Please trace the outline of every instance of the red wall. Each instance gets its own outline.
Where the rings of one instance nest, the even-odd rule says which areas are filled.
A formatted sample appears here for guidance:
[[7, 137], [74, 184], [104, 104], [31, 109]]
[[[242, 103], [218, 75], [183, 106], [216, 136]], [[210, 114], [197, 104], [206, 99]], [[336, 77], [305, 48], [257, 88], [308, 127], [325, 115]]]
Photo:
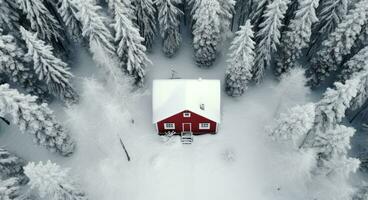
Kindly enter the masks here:
[[[166, 132], [170, 131], [174, 131], [179, 134], [182, 132], [182, 123], [191, 123], [192, 130], [193, 134], [201, 134], [212, 133], [212, 134], [216, 133], [217, 127], [217, 123], [190, 111], [186, 110], [179, 113], [165, 119], [157, 123], [157, 126], [159, 134], [163, 134]], [[165, 130], [164, 127], [164, 123], [175, 123], [175, 130]], [[204, 130], [199, 130], [199, 123], [210, 123], [210, 129]], [[188, 118], [184, 117], [182, 113], [187, 112], [191, 113], [191, 116]]]

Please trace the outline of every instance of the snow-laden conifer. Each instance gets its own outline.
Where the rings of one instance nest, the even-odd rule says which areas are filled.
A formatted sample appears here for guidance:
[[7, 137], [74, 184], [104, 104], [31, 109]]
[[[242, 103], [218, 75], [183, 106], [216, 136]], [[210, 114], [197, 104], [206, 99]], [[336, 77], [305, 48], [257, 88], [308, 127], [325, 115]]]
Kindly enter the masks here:
[[271, 3], [271, 0], [254, 0], [253, 4], [251, 9], [252, 9], [251, 13], [250, 14], [251, 22], [255, 27], [256, 33], [259, 29], [259, 26], [262, 21], [263, 17], [263, 15], [269, 3]]
[[30, 180], [28, 184], [29, 184], [31, 188], [38, 191], [41, 198], [49, 199], [76, 200], [86, 200], [88, 199], [84, 193], [82, 192], [74, 181], [70, 176], [69, 169], [63, 169], [58, 165], [49, 161], [45, 163], [40, 162], [38, 163], [31, 162], [26, 166], [24, 167], [24, 171], [27, 176]]
[[150, 62], [146, 54], [146, 49], [142, 42], [144, 39], [140, 36], [138, 28], [136, 26], [129, 17], [130, 13], [132, 12], [128, 5], [130, 4], [130, 0], [121, 1], [117, 0], [113, 3], [114, 17], [114, 22], [113, 26], [115, 31], [115, 40], [118, 44], [117, 50], [117, 54], [122, 61], [122, 66], [127, 72], [129, 74], [134, 77], [135, 81], [137, 85], [142, 86], [144, 82], [145, 72], [146, 67]]
[[70, 80], [73, 76], [69, 70], [66, 63], [60, 59], [54, 56], [52, 46], [45, 44], [45, 42], [37, 38], [37, 33], [33, 33], [28, 31], [21, 27], [20, 29], [22, 37], [25, 42], [28, 49], [28, 55], [33, 59], [33, 65], [35, 72], [38, 76], [39, 80], [43, 81], [47, 84], [50, 91], [58, 97], [68, 103], [76, 103], [79, 97], [71, 85]]
[[245, 25], [240, 27], [240, 31], [236, 32], [236, 36], [232, 42], [230, 49], [230, 58], [228, 61], [228, 65], [225, 76], [225, 90], [228, 95], [233, 96], [241, 96], [247, 88], [247, 83], [251, 80], [252, 76], [252, 68], [254, 61], [254, 43], [253, 39], [254, 35], [249, 19]]
[[23, 50], [23, 48], [17, 43], [16, 38], [12, 35], [8, 34], [4, 34], [0, 28], [0, 73], [5, 77], [7, 82], [23, 88], [26, 92], [37, 96], [45, 101], [49, 98], [49, 94], [45, 85], [40, 82], [35, 75], [29, 64], [30, 59]]
[[63, 127], [56, 121], [52, 112], [45, 103], [39, 105], [36, 103], [37, 97], [29, 95], [20, 94], [16, 89], [10, 89], [8, 84], [0, 85], [0, 116], [9, 117], [15, 125], [17, 125], [22, 133], [28, 133], [32, 135], [34, 142], [42, 146], [44, 146], [51, 151], [60, 153], [62, 155], [66, 156], [71, 154], [74, 150], [74, 143]]
[[273, 51], [276, 51], [277, 46], [280, 42], [280, 37], [281, 35], [280, 30], [282, 26], [282, 22], [290, 1], [291, 0], [275, 0], [268, 5], [263, 16], [263, 22], [259, 25], [260, 29], [257, 33], [256, 36], [257, 45], [255, 50], [256, 54], [253, 79], [258, 83], [262, 82], [265, 72], [265, 68], [269, 66], [271, 61]]
[[7, 30], [7, 31], [14, 30], [19, 26], [19, 18], [20, 18], [19, 14], [16, 9], [17, 9], [17, 7], [16, 3], [12, 0], [0, 0], [0, 27], [1, 27]]
[[342, 80], [347, 80], [352, 77], [357, 76], [358, 76], [361, 71], [366, 70], [368, 69], [368, 46], [362, 49], [347, 62], [343, 65], [343, 69], [340, 76]]
[[198, 3], [198, 7], [195, 11], [193, 18], [194, 22], [193, 29], [193, 42], [194, 54], [195, 60], [197, 65], [201, 67], [207, 67], [211, 66], [214, 62], [216, 58], [218, 51], [219, 46], [221, 42], [221, 31], [220, 18], [221, 6], [217, 0], [202, 0]]
[[312, 60], [313, 63], [311, 67], [308, 71], [310, 78], [309, 84], [313, 86], [317, 86], [330, 75], [331, 72], [336, 70], [338, 66], [342, 63], [343, 57], [349, 54], [354, 43], [357, 38], [362, 30], [362, 26], [368, 22], [368, 0], [361, 0], [357, 3], [356, 3], [354, 8], [349, 11], [347, 15], [337, 27], [334, 32], [330, 34], [328, 38], [322, 43], [322, 47], [317, 53], [316, 58]]
[[315, 136], [314, 136], [312, 145], [317, 151], [321, 155], [325, 158], [333, 158], [339, 156], [346, 156], [351, 147], [350, 144], [350, 140], [352, 136], [353, 136], [355, 132], [354, 128], [347, 127], [343, 125], [337, 125], [335, 126], [330, 128], [325, 131], [320, 131], [316, 132]]
[[298, 8], [295, 15], [294, 19], [292, 19], [289, 26], [282, 39], [281, 46], [281, 50], [279, 53], [280, 57], [278, 61], [275, 73], [279, 76], [290, 71], [290, 69], [295, 66], [295, 62], [299, 59], [304, 48], [308, 47], [310, 39], [312, 32], [311, 28], [312, 28], [313, 23], [317, 22], [318, 20], [316, 16], [316, 10], [319, 4], [319, 0], [298, 0]]
[[0, 178], [0, 199], [3, 200], [27, 200], [27, 198], [21, 195], [20, 182], [18, 178], [14, 178], [15, 177], [6, 179], [1, 180]]
[[81, 20], [82, 28], [82, 35], [88, 40], [89, 44], [89, 49], [93, 56], [93, 60], [98, 64], [96, 65], [103, 67], [106, 71], [112, 78], [117, 79], [120, 77], [120, 72], [117, 65], [118, 59], [116, 53], [116, 49], [114, 45], [114, 38], [107, 24], [109, 20], [102, 12], [102, 8], [96, 4], [95, 0], [83, 0], [76, 4], [78, 10], [78, 16], [77, 18]]
[[12, 154], [6, 150], [2, 148], [0, 148], [0, 177], [7, 178], [14, 177], [18, 177], [20, 181], [21, 180], [25, 180], [26, 178], [23, 171], [23, 167], [25, 166], [25, 161], [17, 156]]
[[50, 40], [55, 39], [56, 41], [62, 39], [62, 37], [60, 34], [61, 26], [55, 17], [46, 7], [44, 4], [43, 0], [16, 0], [20, 8], [26, 16], [30, 23], [32, 29], [38, 33], [40, 38]]
[[165, 55], [169, 57], [173, 56], [179, 48], [182, 40], [180, 32], [180, 17], [184, 13], [177, 7], [181, 2], [177, 0], [156, 0], [155, 2], [157, 6], [158, 14], [158, 19], [160, 30], [160, 34], [162, 41], [162, 50]]
[[148, 51], [152, 51], [152, 46], [155, 38], [156, 32], [156, 11], [153, 0], [132, 0], [134, 10], [135, 14], [135, 19], [137, 26], [138, 24], [139, 30], [141, 35], [144, 39], [143, 43], [146, 47]]
[[235, 7], [234, 9], [235, 4], [235, 0], [218, 0], [220, 5], [222, 8], [220, 11], [220, 32], [221, 32], [223, 37], [222, 41], [223, 41], [232, 36], [232, 22], [233, 16], [235, 13]]
[[77, 41], [79, 38], [82, 32], [81, 28], [82, 26], [79, 19], [78, 18], [78, 9], [76, 5], [79, 2], [75, 0], [58, 0], [58, 6], [57, 10], [64, 23], [68, 29], [67, 29], [72, 38]]
[[296, 106], [292, 108], [286, 113], [282, 113], [277, 119], [274, 126], [269, 129], [269, 133], [272, 138], [277, 141], [287, 141], [291, 143], [296, 147], [298, 147], [301, 141], [301, 138], [307, 135], [308, 131], [312, 128], [315, 120], [315, 105], [311, 103], [303, 106]]
[[333, 31], [346, 15], [348, 10], [348, 0], [323, 0], [320, 5], [321, 9], [318, 13], [318, 17], [319, 21], [316, 25], [317, 29], [318, 32], [324, 34], [333, 32]]
[[254, 4], [256, 0], [237, 0], [235, 6], [235, 12], [238, 16], [237, 26], [239, 27], [245, 24], [246, 20], [250, 19], [250, 16], [253, 11]]

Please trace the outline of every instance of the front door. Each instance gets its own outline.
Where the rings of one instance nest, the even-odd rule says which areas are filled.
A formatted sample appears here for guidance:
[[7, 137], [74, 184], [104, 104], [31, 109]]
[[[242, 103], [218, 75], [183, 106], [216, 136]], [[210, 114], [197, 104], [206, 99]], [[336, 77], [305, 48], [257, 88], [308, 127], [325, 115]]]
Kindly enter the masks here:
[[191, 123], [183, 123], [182, 126], [182, 131], [185, 132], [191, 132], [192, 131], [191, 127]]

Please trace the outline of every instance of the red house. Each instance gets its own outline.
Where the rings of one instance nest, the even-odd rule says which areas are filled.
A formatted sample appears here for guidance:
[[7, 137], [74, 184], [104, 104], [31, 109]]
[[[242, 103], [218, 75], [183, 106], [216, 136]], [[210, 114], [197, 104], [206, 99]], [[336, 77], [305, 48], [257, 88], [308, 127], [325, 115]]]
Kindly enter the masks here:
[[196, 80], [180, 79], [168, 79], [166, 80], [154, 80], [153, 83], [152, 96], [153, 118], [153, 123], [156, 127], [158, 134], [162, 135], [170, 132], [174, 132], [177, 134], [189, 133], [191, 135], [208, 134], [206, 133], [214, 134], [217, 132], [220, 121], [220, 80], [204, 80], [200, 79]]

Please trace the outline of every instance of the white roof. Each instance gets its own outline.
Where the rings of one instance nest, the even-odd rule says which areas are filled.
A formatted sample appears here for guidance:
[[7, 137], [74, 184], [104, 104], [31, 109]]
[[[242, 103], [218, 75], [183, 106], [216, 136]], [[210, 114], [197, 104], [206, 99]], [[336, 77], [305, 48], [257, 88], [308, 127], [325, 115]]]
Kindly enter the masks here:
[[[167, 118], [185, 110], [189, 110], [193, 112], [216, 122], [220, 124], [220, 100], [221, 96], [220, 91], [220, 80], [191, 79], [167, 79], [165, 80], [154, 80], [153, 83], [152, 95], [153, 117], [153, 123], [157, 123], [157, 122]], [[204, 110], [201, 109], [201, 104], [204, 104]]]

